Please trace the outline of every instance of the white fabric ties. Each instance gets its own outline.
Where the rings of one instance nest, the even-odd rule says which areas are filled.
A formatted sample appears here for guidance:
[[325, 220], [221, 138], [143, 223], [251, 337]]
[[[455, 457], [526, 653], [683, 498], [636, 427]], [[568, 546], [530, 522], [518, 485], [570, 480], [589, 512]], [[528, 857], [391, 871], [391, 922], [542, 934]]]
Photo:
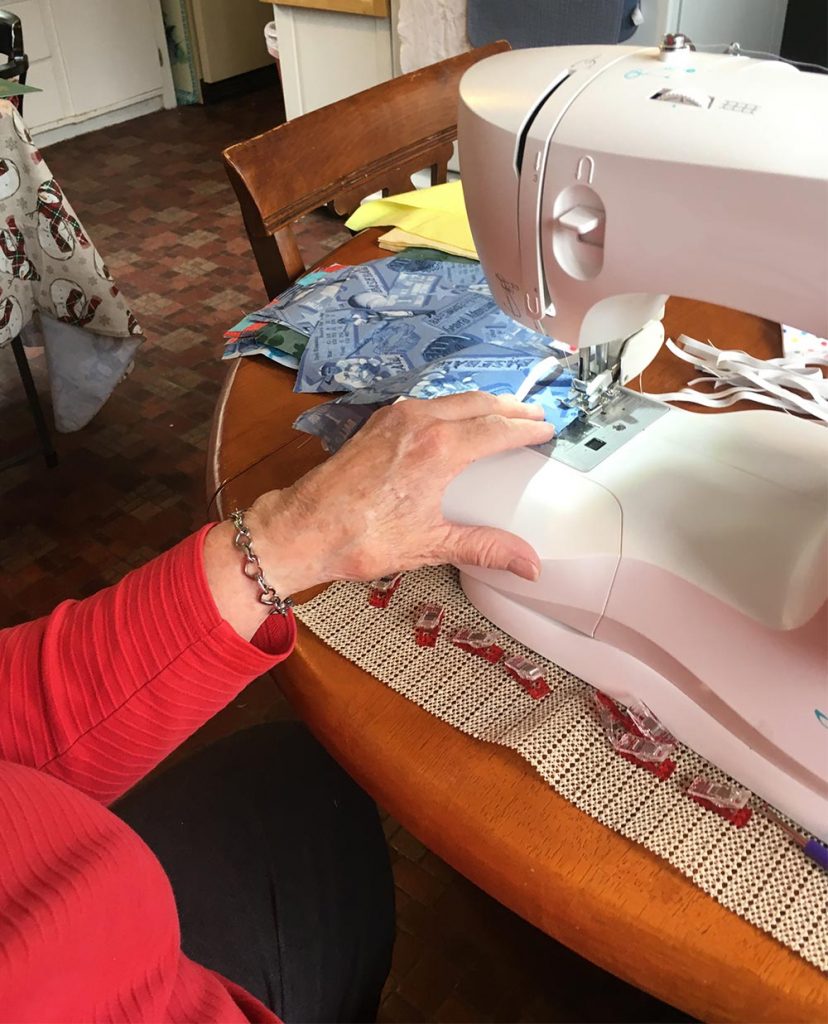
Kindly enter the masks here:
[[535, 386], [542, 381], [561, 372], [561, 356], [550, 356], [541, 359], [539, 363], [532, 367], [524, 380], [520, 385], [515, 393], [515, 398], [519, 401], [523, 402]]
[[[806, 356], [787, 355], [767, 360], [757, 359], [740, 350], [722, 350], [682, 334], [677, 343], [667, 338], [666, 345], [674, 355], [700, 370], [705, 375], [692, 380], [681, 390], [665, 394], [649, 394], [652, 398], [667, 402], [675, 401], [693, 403], [713, 408], [725, 408], [743, 400], [748, 400], [790, 412], [807, 415], [828, 424], [828, 380], [823, 377], [820, 366], [828, 366], [828, 356], [810, 354]], [[696, 385], [713, 383], [713, 391], [696, 390]]]

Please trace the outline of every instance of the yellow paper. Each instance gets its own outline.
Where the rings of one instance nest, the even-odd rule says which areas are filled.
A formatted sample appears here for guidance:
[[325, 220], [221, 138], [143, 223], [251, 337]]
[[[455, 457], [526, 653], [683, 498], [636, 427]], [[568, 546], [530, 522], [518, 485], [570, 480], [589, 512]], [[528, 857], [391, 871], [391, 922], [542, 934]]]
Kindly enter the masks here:
[[393, 228], [378, 238], [378, 245], [382, 248], [392, 252], [398, 252], [408, 248], [423, 248], [434, 249], [454, 255], [476, 260], [478, 255], [474, 249], [468, 250], [444, 242], [440, 242], [407, 232], [399, 228]]
[[346, 226], [355, 231], [378, 225], [390, 225], [427, 240], [433, 248], [453, 247], [445, 251], [461, 250], [465, 253], [475, 251], [464, 202], [461, 182], [457, 181], [366, 202], [346, 221]]

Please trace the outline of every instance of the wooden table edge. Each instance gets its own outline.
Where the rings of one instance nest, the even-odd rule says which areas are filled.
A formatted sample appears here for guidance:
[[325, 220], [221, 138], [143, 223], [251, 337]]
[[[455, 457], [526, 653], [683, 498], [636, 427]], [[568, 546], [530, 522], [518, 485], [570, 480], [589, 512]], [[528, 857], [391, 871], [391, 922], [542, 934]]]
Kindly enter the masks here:
[[[516, 751], [466, 735], [445, 723], [338, 654], [301, 622], [297, 622], [297, 650], [273, 673], [292, 706], [323, 745], [383, 808], [436, 854], [494, 898], [573, 951], [628, 982], [698, 1018], [709, 1020], [805, 1022], [828, 1020], [828, 985], [819, 970], [780, 942], [715, 901], [667, 861], [640, 844], [604, 826], [550, 787]], [[407, 717], [425, 716], [429, 720], [430, 743], [441, 745], [449, 738], [477, 755], [481, 746], [489, 749], [499, 768], [521, 774], [521, 784], [538, 788], [566, 829], [572, 829], [571, 844], [579, 849], [588, 844], [595, 829], [607, 834], [620, 867], [644, 874], [654, 869], [679, 895], [716, 916], [716, 926], [727, 932], [739, 991], [753, 990], [757, 997], [747, 1016], [742, 1015], [742, 997], [716, 989], [721, 969], [721, 936], [706, 956], [703, 944], [693, 951], [694, 986], [689, 986], [686, 965], [687, 945], [680, 928], [663, 935], [663, 947], [657, 975], [628, 954], [644, 938], [650, 948], [654, 943], [647, 900], [638, 919], [620, 910], [620, 900], [604, 904], [592, 893], [612, 894], [612, 877], [608, 875], [596, 891], [594, 880], [583, 888], [581, 903], [560, 903], [553, 914], [544, 913], [545, 901], [535, 898], [529, 884], [521, 892], [522, 900], [504, 899], [504, 891], [515, 894], [514, 885], [492, 886], [491, 864], [485, 857], [486, 842], [459, 852], [425, 817], [415, 812], [396, 782], [385, 784], [367, 769], [360, 736], [339, 732], [334, 723], [325, 721], [309, 692], [320, 656], [343, 663], [349, 674], [356, 672], [395, 702], [404, 702]], [[767, 986], [766, 971], [783, 966], [796, 979], [789, 992]], [[741, 954], [742, 941], [759, 939], [766, 943], [767, 958], [757, 958], [754, 948]], [[676, 1001], [676, 992], [693, 992], [692, 998]], [[618, 928], [628, 927], [623, 941], [618, 942]], [[597, 932], [603, 932], [604, 942], [594, 940]], [[591, 915], [588, 929], [582, 919]], [[584, 866], [589, 867], [588, 854], [584, 854]]]

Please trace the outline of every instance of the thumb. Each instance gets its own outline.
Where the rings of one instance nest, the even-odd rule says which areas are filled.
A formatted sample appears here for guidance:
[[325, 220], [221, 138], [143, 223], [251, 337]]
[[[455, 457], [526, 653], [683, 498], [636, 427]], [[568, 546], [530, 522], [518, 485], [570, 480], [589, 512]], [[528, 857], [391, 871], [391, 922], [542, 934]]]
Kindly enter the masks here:
[[451, 563], [472, 565], [487, 568], [505, 570], [530, 581], [536, 581], [540, 573], [540, 563], [537, 553], [528, 543], [516, 535], [504, 530], [492, 527], [451, 524], [449, 535], [447, 556]]

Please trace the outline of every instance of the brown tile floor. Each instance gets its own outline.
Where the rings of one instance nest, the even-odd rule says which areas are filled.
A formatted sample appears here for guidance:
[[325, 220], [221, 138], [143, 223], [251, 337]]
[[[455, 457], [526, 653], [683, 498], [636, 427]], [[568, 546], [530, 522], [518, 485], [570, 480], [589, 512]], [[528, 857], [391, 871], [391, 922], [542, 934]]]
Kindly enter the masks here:
[[[225, 368], [219, 362], [222, 331], [265, 297], [218, 154], [225, 145], [277, 123], [283, 111], [275, 88], [206, 108], [188, 108], [155, 114], [51, 147], [44, 154], [144, 326], [148, 338], [133, 372], [86, 430], [57, 438], [60, 467], [48, 472], [38, 460], [0, 474], [0, 626], [44, 614], [61, 599], [88, 595], [183, 537], [203, 520], [205, 450], [213, 407]], [[682, 1015], [588, 964], [531, 927], [462, 878], [389, 817], [385, 819], [396, 875], [399, 927], [393, 970], [381, 1011], [381, 1021], [683, 1021]], [[252, 722], [290, 714], [271, 680], [257, 681], [193, 740], [191, 746]], [[29, 443], [31, 428], [10, 350], [0, 351], [0, 457]], [[310, 218], [302, 233], [302, 248], [314, 260], [333, 245], [342, 228], [320, 212]], [[44, 359], [36, 356], [32, 365], [45, 397]]]

